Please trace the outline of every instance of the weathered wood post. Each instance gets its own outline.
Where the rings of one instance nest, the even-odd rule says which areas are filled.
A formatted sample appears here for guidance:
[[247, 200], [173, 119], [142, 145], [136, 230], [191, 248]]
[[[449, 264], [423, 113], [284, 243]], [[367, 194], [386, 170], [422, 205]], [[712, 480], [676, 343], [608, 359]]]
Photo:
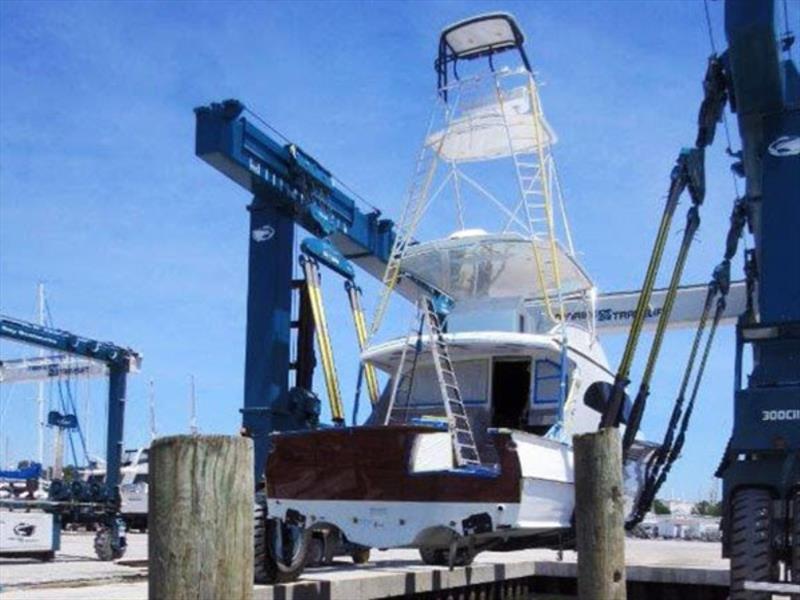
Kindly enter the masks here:
[[622, 473], [622, 455], [619, 431], [615, 428], [606, 428], [594, 433], [581, 434], [574, 437], [575, 487], [578, 566], [578, 592], [580, 600], [625, 600], [626, 588], [624, 546], [625, 542], [624, 521], [624, 493]]
[[184, 436], [158, 438], [151, 446], [149, 460], [149, 599], [154, 600], [251, 600], [253, 593], [253, 510], [254, 496], [252, 440], [246, 437], [222, 436]]

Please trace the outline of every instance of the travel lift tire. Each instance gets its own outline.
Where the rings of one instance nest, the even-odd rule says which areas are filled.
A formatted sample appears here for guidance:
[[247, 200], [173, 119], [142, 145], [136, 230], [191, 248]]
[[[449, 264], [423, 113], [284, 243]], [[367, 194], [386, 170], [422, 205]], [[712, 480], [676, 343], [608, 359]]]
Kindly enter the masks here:
[[313, 530], [308, 545], [306, 567], [325, 566], [332, 565], [336, 556], [349, 555], [355, 565], [367, 564], [370, 558], [370, 548], [348, 543], [342, 539], [341, 532], [337, 529]]
[[[444, 548], [432, 548], [420, 547], [419, 551], [422, 561], [426, 564], [434, 566], [450, 566], [450, 553], [449, 549]], [[452, 566], [467, 566], [472, 563], [475, 555], [471, 553], [468, 548], [462, 547], [457, 550], [455, 559]]]
[[370, 558], [370, 549], [368, 548], [353, 550], [350, 555], [355, 565], [359, 565], [368, 563]]
[[[268, 519], [266, 513], [266, 504], [263, 498], [257, 498], [254, 508], [254, 578], [256, 583], [263, 584], [288, 583], [294, 581], [302, 574], [307, 562], [310, 536], [308, 532], [301, 532], [297, 535], [292, 535], [298, 533], [277, 519]], [[286, 551], [282, 557], [277, 557], [273, 541], [279, 534], [282, 539], [283, 547], [291, 552], [287, 559]]]
[[94, 546], [95, 552], [99, 560], [107, 562], [121, 558], [125, 553], [126, 549], [126, 545], [115, 546], [112, 542], [112, 534], [111, 529], [107, 526], [102, 526], [97, 532], [94, 539]]
[[736, 492], [733, 498], [731, 512], [730, 582], [731, 586], [730, 600], [769, 600], [771, 593], [748, 591], [744, 590], [744, 581], [768, 582], [775, 581], [775, 559], [772, 544], [772, 497], [768, 491], [760, 489], [744, 489]]

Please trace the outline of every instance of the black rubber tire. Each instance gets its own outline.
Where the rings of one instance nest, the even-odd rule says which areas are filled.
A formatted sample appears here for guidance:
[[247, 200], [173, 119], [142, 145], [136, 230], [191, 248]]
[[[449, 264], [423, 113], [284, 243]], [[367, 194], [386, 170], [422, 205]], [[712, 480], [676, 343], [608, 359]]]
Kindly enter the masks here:
[[263, 498], [257, 496], [254, 508], [254, 579], [255, 583], [264, 584], [269, 583], [266, 563], [268, 559], [268, 554], [266, 538], [266, 511]]
[[[420, 556], [425, 564], [436, 566], [449, 566], [449, 549], [425, 548], [424, 547], [419, 549]], [[453, 564], [460, 567], [470, 565], [474, 559], [474, 555], [470, 553], [467, 548], [458, 548], [455, 560]]]
[[277, 520], [267, 518], [266, 511], [266, 504], [263, 498], [257, 498], [254, 508], [254, 578], [256, 583], [263, 584], [288, 583], [294, 581], [303, 573], [308, 557], [308, 547], [310, 539], [310, 532], [305, 533], [300, 537], [301, 548], [294, 552], [295, 558], [290, 565], [279, 563], [275, 558], [272, 549], [271, 539], [275, 534], [274, 527], [282, 526]]
[[118, 559], [123, 557], [126, 550], [125, 546], [114, 548], [112, 544], [111, 535], [111, 530], [105, 526], [98, 529], [94, 539], [94, 546], [95, 552], [99, 560], [106, 562]]
[[312, 536], [309, 542], [308, 552], [306, 566], [323, 566], [325, 563], [325, 542], [321, 535], [317, 534]]
[[730, 551], [730, 577], [731, 589], [730, 600], [769, 600], [770, 593], [747, 591], [743, 589], [745, 581], [774, 581], [775, 563], [771, 541], [772, 499], [768, 491], [759, 489], [745, 489], [736, 492], [733, 498], [731, 510]]
[[448, 564], [447, 557], [447, 551], [442, 549], [438, 549], [422, 547], [419, 550], [420, 557], [425, 564], [437, 566], [445, 566]]
[[351, 553], [351, 557], [354, 563], [358, 565], [365, 564], [369, 562], [370, 556], [370, 548], [365, 548], [356, 550]]

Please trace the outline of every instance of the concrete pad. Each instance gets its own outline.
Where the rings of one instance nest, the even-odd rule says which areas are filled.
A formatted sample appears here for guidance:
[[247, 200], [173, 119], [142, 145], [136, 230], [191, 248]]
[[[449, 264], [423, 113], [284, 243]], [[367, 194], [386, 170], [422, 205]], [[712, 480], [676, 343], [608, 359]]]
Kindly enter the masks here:
[[[97, 559], [93, 548], [94, 534], [65, 532], [62, 537], [61, 549], [53, 562], [45, 563], [36, 560], [0, 558], [0, 589], [5, 592], [13, 588], [77, 584], [83, 582], [98, 583], [128, 579], [140, 579], [146, 576], [146, 567], [133, 568], [113, 562], [102, 562]], [[140, 561], [147, 558], [147, 536], [140, 534], [128, 535], [128, 550], [124, 556], [126, 560], [136, 559]]]
[[[558, 562], [556, 551], [533, 549], [507, 553], [487, 552], [480, 554], [472, 566], [451, 571], [446, 568], [426, 566], [422, 563], [416, 550], [373, 551], [369, 564], [355, 565], [347, 558], [337, 559], [333, 565], [308, 569], [297, 583], [275, 586], [255, 586], [255, 599], [260, 600], [282, 600], [312, 598], [353, 600], [433, 591], [476, 584], [538, 576], [572, 578], [576, 573], [576, 553], [565, 551], [563, 560]], [[0, 585], [3, 589], [2, 600], [68, 600], [91, 597], [125, 600], [147, 600], [146, 568], [147, 534], [130, 534], [128, 551], [123, 559], [114, 563], [99, 562], [94, 555], [92, 534], [65, 534], [60, 552], [55, 561], [44, 566], [40, 562], [0, 560]], [[626, 542], [627, 576], [630, 581], [645, 581], [725, 586], [728, 580], [728, 561], [720, 558], [720, 545], [716, 543], [631, 539]]]

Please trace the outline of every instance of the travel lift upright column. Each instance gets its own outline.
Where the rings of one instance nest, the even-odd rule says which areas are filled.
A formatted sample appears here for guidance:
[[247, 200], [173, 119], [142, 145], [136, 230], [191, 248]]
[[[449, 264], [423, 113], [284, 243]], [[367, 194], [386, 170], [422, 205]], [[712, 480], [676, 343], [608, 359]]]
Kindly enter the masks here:
[[775, 23], [784, 24], [782, 5], [772, 0], [753, 2], [727, 0], [725, 7], [725, 24], [732, 110], [736, 114], [742, 143], [741, 161], [737, 166], [746, 178], [745, 198], [755, 245], [753, 254], [751, 313], [743, 315], [737, 327], [737, 374], [741, 372], [742, 343], [751, 344], [753, 369], [744, 388], [737, 377], [735, 387], [733, 432], [718, 475], [723, 481], [723, 554], [731, 557], [732, 598], [754, 598], [747, 586], [765, 587], [776, 580], [778, 560], [792, 569], [793, 593], [800, 595], [800, 275], [800, 242], [800, 76], [790, 54], [794, 35], [787, 31], [779, 37]]
[[263, 471], [269, 447], [269, 434], [274, 431], [285, 431], [308, 428], [307, 422], [295, 411], [289, 410], [288, 377], [290, 364], [292, 277], [294, 234], [294, 221], [272, 202], [257, 195], [249, 207], [250, 222], [248, 277], [247, 324], [244, 388], [244, 406], [241, 410], [243, 433], [253, 438], [255, 477], [257, 487], [264, 477]]

